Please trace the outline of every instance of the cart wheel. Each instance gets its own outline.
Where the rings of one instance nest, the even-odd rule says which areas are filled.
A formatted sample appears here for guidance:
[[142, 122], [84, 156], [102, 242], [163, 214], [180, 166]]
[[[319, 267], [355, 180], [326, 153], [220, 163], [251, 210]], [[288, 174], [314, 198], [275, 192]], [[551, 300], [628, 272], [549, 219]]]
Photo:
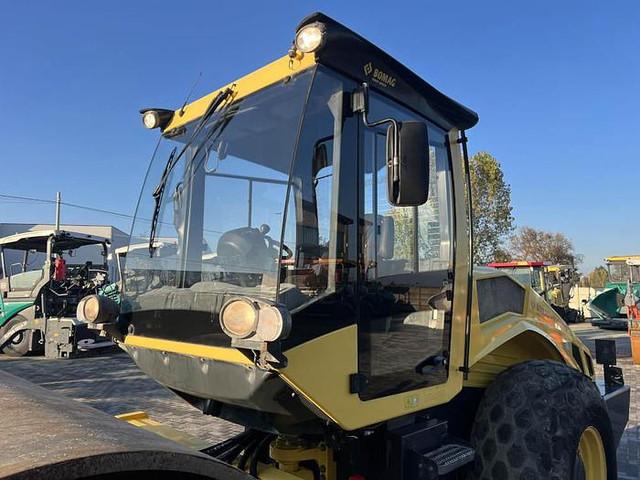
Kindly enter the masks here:
[[610, 421], [603, 401], [594, 383], [583, 374], [561, 363], [550, 361], [532, 361], [516, 365], [501, 374], [487, 389], [478, 409], [471, 439], [476, 452], [475, 464], [470, 479], [585, 480], [613, 480], [617, 478], [616, 453]]

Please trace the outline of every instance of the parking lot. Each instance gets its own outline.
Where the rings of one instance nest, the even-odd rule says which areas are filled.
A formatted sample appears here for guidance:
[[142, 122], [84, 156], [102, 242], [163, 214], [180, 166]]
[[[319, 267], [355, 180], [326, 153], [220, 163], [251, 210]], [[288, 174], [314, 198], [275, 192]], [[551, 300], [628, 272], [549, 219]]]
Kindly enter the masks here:
[[[238, 427], [228, 422], [204, 415], [141, 372], [126, 354], [115, 351], [106, 355], [70, 360], [49, 360], [42, 358], [31, 358], [17, 359], [0, 356], [0, 368], [35, 383], [113, 415], [138, 410], [143, 410], [160, 422], [211, 443], [216, 443], [239, 431]], [[585, 323], [573, 327], [576, 332], [593, 351], [596, 338], [615, 338], [618, 348], [619, 364], [623, 369], [626, 382], [632, 386], [630, 419], [618, 450], [619, 478], [625, 480], [640, 478], [640, 391], [634, 387], [640, 384], [640, 366], [633, 366], [630, 357], [630, 344], [626, 333], [600, 330]]]

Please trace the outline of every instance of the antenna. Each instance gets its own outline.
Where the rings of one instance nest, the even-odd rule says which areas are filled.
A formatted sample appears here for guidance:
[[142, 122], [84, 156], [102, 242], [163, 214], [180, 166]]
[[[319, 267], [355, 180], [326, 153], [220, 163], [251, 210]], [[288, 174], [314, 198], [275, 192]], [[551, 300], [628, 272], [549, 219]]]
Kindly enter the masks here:
[[179, 116], [181, 116], [184, 114], [184, 110], [195, 88], [199, 82], [202, 76], [202, 71], [200, 71], [190, 90], [187, 95], [183, 104], [179, 112]]

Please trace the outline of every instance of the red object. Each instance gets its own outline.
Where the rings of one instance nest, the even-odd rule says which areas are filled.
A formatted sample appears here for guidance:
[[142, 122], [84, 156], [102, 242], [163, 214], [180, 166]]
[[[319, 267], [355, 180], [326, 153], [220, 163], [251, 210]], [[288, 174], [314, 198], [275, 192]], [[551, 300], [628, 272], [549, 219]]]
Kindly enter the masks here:
[[538, 267], [547, 266], [551, 264], [549, 262], [539, 261], [514, 261], [510, 262], [494, 262], [487, 264], [488, 267], [497, 268], [507, 268], [524, 267], [528, 266], [529, 267]]
[[353, 474], [355, 475], [351, 475], [348, 480], [365, 480], [365, 477], [359, 474]]
[[54, 260], [54, 274], [53, 279], [56, 281], [65, 281], [66, 279], [67, 271], [66, 267], [66, 263], [64, 259], [59, 257]]

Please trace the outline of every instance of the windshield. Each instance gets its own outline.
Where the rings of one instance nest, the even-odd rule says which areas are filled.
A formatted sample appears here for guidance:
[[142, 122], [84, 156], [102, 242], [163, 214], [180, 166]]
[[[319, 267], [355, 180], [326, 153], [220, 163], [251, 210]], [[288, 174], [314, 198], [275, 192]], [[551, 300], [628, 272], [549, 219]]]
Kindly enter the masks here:
[[616, 283], [626, 283], [630, 278], [632, 282], [640, 282], [640, 266], [634, 265], [628, 265], [625, 263], [608, 263], [609, 277], [609, 282]]
[[[27, 250], [12, 248], [2, 248], [4, 262], [2, 275], [9, 278], [10, 291], [32, 291], [45, 276], [45, 268], [47, 264], [47, 252], [39, 251], [47, 247], [43, 246], [40, 250], [36, 249]], [[90, 276], [106, 272], [105, 259], [105, 247], [101, 244], [80, 245], [76, 248], [69, 249], [64, 245], [61, 249], [53, 242], [52, 251], [51, 266], [56, 258], [60, 258], [65, 264], [67, 276], [72, 277], [77, 275], [89, 268], [88, 272]]]
[[531, 274], [533, 273], [530, 267], [516, 267], [509, 269], [507, 269], [509, 274], [515, 278], [524, 285], [529, 285], [533, 286], [534, 279], [538, 276]]
[[[124, 264], [124, 289], [132, 311], [164, 309], [211, 310], [211, 304], [222, 301], [220, 294], [245, 294], [276, 301], [278, 294], [280, 264], [293, 260], [294, 251], [282, 241], [288, 190], [296, 187], [289, 177], [302, 115], [313, 72], [309, 70], [221, 108], [213, 114], [177, 161], [168, 178], [159, 212], [155, 242], [162, 244], [151, 255], [148, 247], [154, 203], [153, 195], [171, 151], [176, 148], [179, 153], [191, 138], [197, 120], [170, 138], [162, 138], [151, 163], [141, 195]], [[288, 219], [295, 225], [295, 211]], [[206, 300], [208, 294], [219, 296]], [[174, 303], [182, 301], [180, 308]]]

